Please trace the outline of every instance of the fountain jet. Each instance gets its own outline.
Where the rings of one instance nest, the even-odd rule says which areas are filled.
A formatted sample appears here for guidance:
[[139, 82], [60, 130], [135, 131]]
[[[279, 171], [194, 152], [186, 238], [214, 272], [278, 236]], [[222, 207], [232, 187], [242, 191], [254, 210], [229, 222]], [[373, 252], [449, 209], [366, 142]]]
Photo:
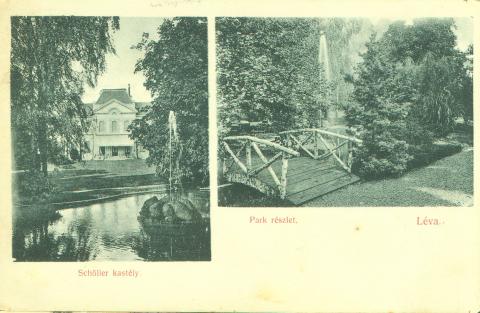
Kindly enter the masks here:
[[319, 53], [319, 63], [323, 65], [323, 69], [325, 74], [326, 81], [330, 81], [331, 74], [330, 69], [329, 58], [327, 45], [326, 36], [324, 31], [320, 32]]

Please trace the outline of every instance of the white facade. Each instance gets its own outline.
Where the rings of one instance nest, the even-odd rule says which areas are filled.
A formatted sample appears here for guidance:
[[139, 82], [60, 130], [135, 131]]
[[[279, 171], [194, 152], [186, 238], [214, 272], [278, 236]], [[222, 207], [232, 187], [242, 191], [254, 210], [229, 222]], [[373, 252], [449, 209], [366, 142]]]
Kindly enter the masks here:
[[135, 143], [129, 136], [128, 126], [136, 119], [140, 117], [139, 104], [131, 101], [126, 89], [107, 89], [102, 91], [98, 101], [89, 107], [91, 127], [85, 136], [85, 146], [82, 155], [82, 160], [118, 160], [132, 158], [139, 158], [144, 159], [148, 157], [148, 151], [144, 150], [140, 145]]

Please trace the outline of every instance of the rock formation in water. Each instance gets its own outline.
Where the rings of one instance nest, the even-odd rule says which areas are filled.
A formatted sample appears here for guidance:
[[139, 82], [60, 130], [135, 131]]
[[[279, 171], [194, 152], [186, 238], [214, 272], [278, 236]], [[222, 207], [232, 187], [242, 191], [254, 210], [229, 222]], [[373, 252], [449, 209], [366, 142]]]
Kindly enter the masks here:
[[180, 223], [185, 222], [194, 223], [198, 223], [202, 221], [202, 216], [194, 206], [190, 200], [185, 198], [180, 198], [171, 200], [165, 195], [159, 199], [155, 196], [152, 197], [146, 200], [141, 208], [139, 218], [145, 221], [169, 223]]

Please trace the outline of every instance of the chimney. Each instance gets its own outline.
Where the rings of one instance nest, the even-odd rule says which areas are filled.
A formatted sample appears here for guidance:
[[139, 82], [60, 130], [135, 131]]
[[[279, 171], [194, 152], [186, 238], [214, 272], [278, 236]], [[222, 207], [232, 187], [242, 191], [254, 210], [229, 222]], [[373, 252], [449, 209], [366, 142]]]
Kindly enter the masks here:
[[130, 88], [130, 84], [128, 84], [128, 94], [129, 98], [131, 95]]

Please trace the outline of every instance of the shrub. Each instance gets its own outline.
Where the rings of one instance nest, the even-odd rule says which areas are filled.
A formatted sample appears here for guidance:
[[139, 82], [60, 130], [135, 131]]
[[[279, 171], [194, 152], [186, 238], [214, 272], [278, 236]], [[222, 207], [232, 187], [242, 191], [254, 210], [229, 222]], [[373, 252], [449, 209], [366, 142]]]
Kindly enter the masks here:
[[462, 150], [462, 144], [432, 144], [430, 145], [425, 145], [418, 147], [415, 154], [412, 159], [408, 163], [408, 169], [424, 166], [442, 158], [458, 153]]
[[[358, 175], [366, 179], [373, 179], [388, 176], [397, 176], [406, 171], [408, 162], [411, 158], [411, 156], [408, 152], [408, 146], [406, 142], [394, 138], [390, 135], [375, 134], [371, 131], [368, 131], [363, 138], [364, 142], [356, 151], [352, 169]], [[366, 139], [368, 137], [373, 140]]]
[[56, 165], [69, 165], [75, 162], [71, 160], [66, 156], [62, 154], [56, 154], [49, 158], [49, 161]]
[[20, 183], [19, 189], [21, 194], [32, 201], [41, 201], [46, 199], [56, 189], [54, 184], [48, 177], [44, 176], [42, 172], [36, 171], [31, 172], [27, 172], [22, 179]]
[[380, 100], [376, 106], [372, 107], [352, 106], [347, 112], [347, 117], [350, 123], [356, 122], [359, 128], [360, 137], [364, 142], [355, 151], [352, 169], [358, 175], [366, 179], [372, 179], [387, 176], [396, 176], [402, 174], [407, 168], [407, 164], [411, 157], [409, 153], [409, 146], [404, 138], [407, 128], [408, 104], [398, 104], [389, 102], [385, 100]]

